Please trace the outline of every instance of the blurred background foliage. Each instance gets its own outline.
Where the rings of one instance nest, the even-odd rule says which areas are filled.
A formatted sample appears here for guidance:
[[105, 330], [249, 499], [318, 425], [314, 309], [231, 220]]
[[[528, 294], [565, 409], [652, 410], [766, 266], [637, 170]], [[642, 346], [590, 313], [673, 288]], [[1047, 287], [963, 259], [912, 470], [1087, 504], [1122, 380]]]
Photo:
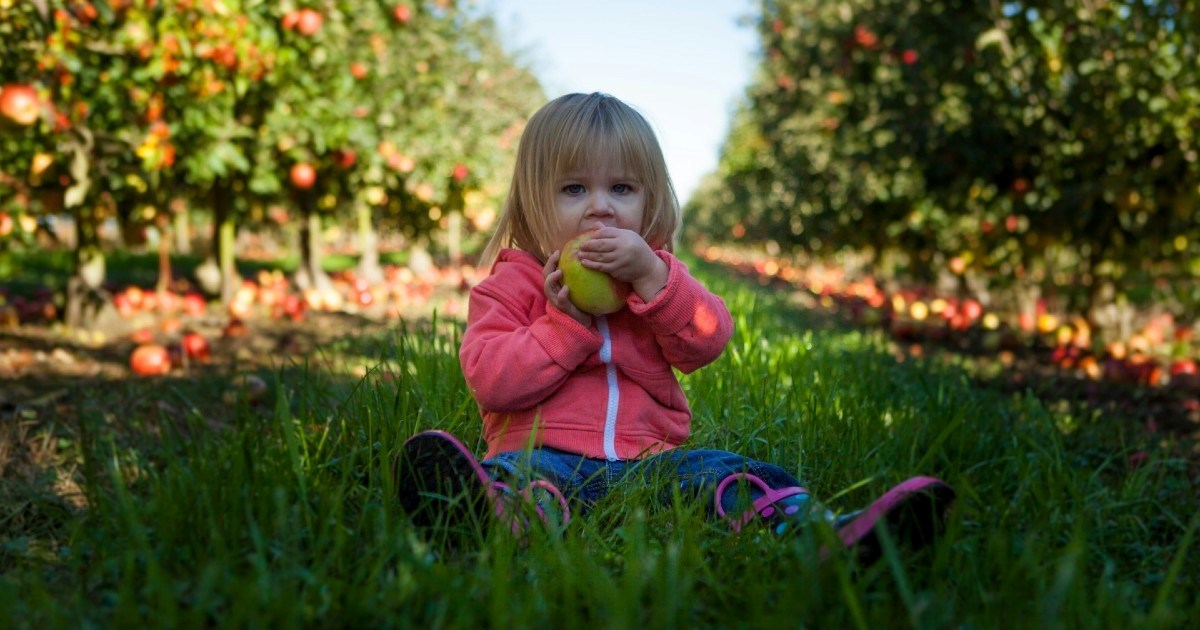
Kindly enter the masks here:
[[[5, 250], [35, 246], [52, 218], [71, 218], [78, 276], [67, 303], [102, 285], [104, 252], [97, 231], [116, 220], [127, 245], [140, 245], [147, 225], [179, 234], [177, 252], [190, 248], [189, 232], [206, 227], [212, 265], [221, 267], [213, 292], [227, 294], [239, 284], [232, 263], [232, 243], [238, 228], [299, 231], [302, 268], [319, 274], [311, 233], [331, 224], [346, 224], [365, 250], [376, 246], [375, 230], [383, 229], [421, 247], [434, 232], [454, 230], [456, 249], [489, 226], [500, 206], [523, 121], [545, 98], [534, 74], [501, 46], [493, 19], [450, 0], [98, 0], [94, 2], [40, 0], [31, 2], [0, 2], [0, 77], [4, 132], [0, 139], [0, 236]], [[363, 275], [378, 278], [378, 270], [366, 268]]]
[[1059, 1], [977, 2], [953, 0], [762, 0], [753, 20], [762, 44], [757, 74], [734, 118], [719, 164], [687, 206], [689, 238], [755, 246], [809, 260], [843, 260], [908, 282], [936, 282], [979, 295], [992, 304], [1026, 309], [1032, 301], [1051, 297], [1068, 309], [1091, 314], [1114, 304], [1169, 303], [1178, 314], [1194, 318], [1200, 299], [1200, 229], [1195, 206], [1200, 175], [1196, 136], [1200, 110], [1200, 67], [1195, 63], [1200, 26], [1196, 5], [1180, 1]]

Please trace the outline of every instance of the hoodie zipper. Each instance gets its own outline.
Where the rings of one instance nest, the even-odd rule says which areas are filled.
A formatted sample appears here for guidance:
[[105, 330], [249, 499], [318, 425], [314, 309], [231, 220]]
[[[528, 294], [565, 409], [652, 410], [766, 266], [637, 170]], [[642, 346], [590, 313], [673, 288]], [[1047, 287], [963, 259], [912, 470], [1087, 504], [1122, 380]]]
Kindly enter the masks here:
[[612, 362], [612, 342], [610, 330], [605, 316], [597, 316], [598, 329], [602, 336], [603, 343], [599, 354], [601, 361], [605, 364], [608, 388], [608, 396], [605, 419], [603, 443], [605, 455], [608, 461], [618, 461], [619, 459], [616, 449], [615, 440], [617, 414], [619, 402], [619, 391], [616, 365]]

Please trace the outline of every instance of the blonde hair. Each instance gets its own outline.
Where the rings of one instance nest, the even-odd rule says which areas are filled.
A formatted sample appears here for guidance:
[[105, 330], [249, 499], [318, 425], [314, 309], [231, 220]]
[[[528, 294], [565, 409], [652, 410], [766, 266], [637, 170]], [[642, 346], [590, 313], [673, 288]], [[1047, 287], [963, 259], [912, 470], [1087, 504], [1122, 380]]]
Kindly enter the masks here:
[[582, 94], [576, 93], [558, 97], [542, 107], [530, 118], [520, 140], [511, 185], [495, 231], [484, 249], [480, 264], [490, 265], [503, 247], [515, 247], [528, 252], [544, 262], [552, 251], [551, 239], [558, 229], [555, 205], [555, 185], [570, 171], [597, 167], [614, 158], [618, 165], [638, 178], [645, 192], [645, 207], [640, 234], [653, 247], [671, 251], [680, 225], [680, 208], [656, 135], [645, 117], [617, 98], [603, 93]]

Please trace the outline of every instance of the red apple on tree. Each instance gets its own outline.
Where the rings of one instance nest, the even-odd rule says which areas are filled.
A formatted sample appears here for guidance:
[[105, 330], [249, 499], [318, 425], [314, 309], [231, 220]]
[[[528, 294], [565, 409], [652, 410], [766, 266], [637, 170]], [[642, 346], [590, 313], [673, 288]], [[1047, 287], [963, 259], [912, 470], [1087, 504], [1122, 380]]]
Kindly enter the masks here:
[[334, 160], [342, 169], [349, 169], [353, 167], [357, 159], [356, 150], [347, 148], [348, 149], [339, 149], [334, 152]]
[[872, 30], [864, 25], [857, 25], [854, 30], [854, 38], [856, 43], [864, 48], [873, 48], [878, 41], [878, 38]]
[[315, 10], [306, 8], [298, 12], [296, 20], [296, 29], [299, 34], [306, 36], [311, 36], [319, 32], [323, 24], [323, 16]]
[[290, 179], [292, 183], [296, 188], [304, 190], [310, 189], [314, 185], [316, 178], [316, 172], [312, 165], [305, 163], [298, 163], [293, 165], [290, 171]]
[[17, 124], [23, 126], [29, 126], [35, 123], [39, 116], [41, 105], [35, 89], [31, 86], [19, 84], [8, 84], [0, 88], [0, 113]]
[[397, 21], [403, 24], [407, 24], [411, 17], [411, 9], [405, 4], [397, 4], [393, 10], [393, 15]]
[[459, 163], [454, 166], [452, 173], [454, 180], [460, 182], [466, 179], [469, 174], [469, 169], [466, 165]]

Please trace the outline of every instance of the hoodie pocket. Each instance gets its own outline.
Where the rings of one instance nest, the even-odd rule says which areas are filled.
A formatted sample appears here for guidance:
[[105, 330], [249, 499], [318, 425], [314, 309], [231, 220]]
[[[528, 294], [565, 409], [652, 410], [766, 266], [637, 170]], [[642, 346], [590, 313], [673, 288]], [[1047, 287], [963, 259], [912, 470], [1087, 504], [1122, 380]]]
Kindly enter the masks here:
[[619, 370], [637, 386], [642, 388], [656, 401], [663, 406], [680, 411], [686, 411], [689, 407], [674, 372], [669, 369], [665, 371], [647, 371], [620, 365]]

